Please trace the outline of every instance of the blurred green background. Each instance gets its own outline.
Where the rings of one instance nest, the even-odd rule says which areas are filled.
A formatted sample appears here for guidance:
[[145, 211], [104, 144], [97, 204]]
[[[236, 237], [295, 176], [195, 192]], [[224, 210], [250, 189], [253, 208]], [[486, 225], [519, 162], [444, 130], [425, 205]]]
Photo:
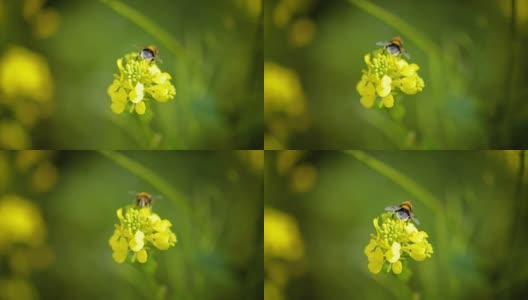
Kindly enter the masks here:
[[[264, 31], [266, 142], [266, 149], [519, 149], [527, 146], [528, 111], [525, 99], [528, 91], [524, 83], [528, 81], [527, 61], [522, 52], [528, 45], [528, 2], [515, 0], [458, 1], [374, 0], [269, 0], [264, 7]], [[356, 86], [365, 67], [364, 55], [378, 48], [376, 42], [389, 40], [395, 36], [402, 36], [406, 50], [412, 55], [410, 62], [420, 65], [419, 75], [425, 80], [425, 89], [420, 94], [396, 98], [397, 107], [390, 110], [377, 108], [367, 109], [361, 106]]]
[[[107, 90], [118, 70], [116, 64], [117, 59], [130, 52], [138, 52], [147, 45], [158, 45], [161, 70], [170, 73], [177, 97], [165, 103], [153, 102], [150, 106], [154, 111], [152, 130], [162, 136], [156, 148], [167, 149], [257, 149], [262, 147], [263, 122], [262, 117], [262, 0], [234, 0], [217, 2], [188, 0], [170, 1], [125, 1], [1, 0], [0, 5], [0, 129], [0, 148], [9, 149], [145, 149], [148, 144], [136, 115], [114, 115], [110, 109], [111, 102]], [[131, 20], [127, 14], [111, 8], [115, 3], [128, 6], [159, 26], [169, 37], [183, 48], [185, 55], [178, 55], [157, 36], [149, 34], [147, 26]], [[17, 55], [7, 55], [14, 49], [27, 51]]]
[[[432, 211], [427, 204], [430, 200], [416, 194], [417, 188], [406, 188], [410, 185], [405, 179], [390, 180], [385, 171], [374, 169], [354, 156], [340, 152], [277, 151], [266, 153], [264, 204], [268, 213], [271, 209], [287, 214], [288, 218], [265, 213], [265, 228], [276, 229], [272, 237], [265, 232], [265, 249], [282, 246], [284, 252], [293, 250], [285, 246], [300, 248], [301, 257], [294, 259], [280, 253], [270, 257], [265, 250], [265, 263], [266, 300], [287, 299], [522, 299], [527, 292], [528, 266], [526, 251], [528, 240], [524, 231], [527, 225], [528, 207], [526, 199], [527, 171], [521, 164], [520, 151], [484, 151], [480, 152], [430, 151], [389, 151], [367, 152], [368, 157], [375, 159], [385, 167], [389, 166], [424, 190], [439, 202], [441, 208]], [[375, 232], [372, 220], [384, 212], [385, 207], [398, 204], [410, 200], [421, 223], [417, 228], [427, 232], [434, 251], [432, 257], [422, 262], [411, 261], [409, 267], [413, 273], [408, 281], [390, 273], [371, 274], [367, 267], [368, 261], [364, 251], [370, 239], [370, 234]]]
[[[179, 191], [189, 209], [186, 215], [181, 203], [156, 189], [144, 176], [123, 168], [110, 159], [96, 152], [79, 151], [57, 152], [0, 152], [0, 259], [0, 300], [57, 299], [258, 299], [262, 294], [262, 179], [263, 151], [220, 151], [215, 153], [196, 151], [120, 152], [126, 157], [148, 168], [168, 183], [173, 190]], [[128, 193], [146, 191], [156, 197], [152, 210], [172, 223], [172, 228], [178, 239], [176, 246], [165, 251], [158, 251], [148, 258], [156, 260], [158, 266], [154, 280], [166, 290], [166, 297], [156, 298], [156, 292], [150, 288], [152, 279], [139, 263], [118, 264], [113, 260], [109, 240], [117, 222], [116, 209], [134, 203], [134, 196]], [[44, 243], [35, 245], [36, 235], [44, 235]], [[23, 198], [22, 202], [7, 201], [14, 197]]]

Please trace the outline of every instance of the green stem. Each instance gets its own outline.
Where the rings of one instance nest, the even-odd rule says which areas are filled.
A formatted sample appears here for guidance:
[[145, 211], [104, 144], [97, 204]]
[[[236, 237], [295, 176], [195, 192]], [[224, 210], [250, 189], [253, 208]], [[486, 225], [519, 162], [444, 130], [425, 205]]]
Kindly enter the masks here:
[[132, 22], [159, 41], [162, 44], [166, 47], [176, 56], [182, 60], [188, 55], [181, 43], [170, 34], [147, 17], [131, 7], [117, 0], [98, 0]]
[[144, 299], [148, 299], [152, 298], [152, 287], [150, 284], [146, 284], [144, 274], [134, 266], [130, 264], [123, 264], [122, 267], [113, 269], [120, 278], [124, 281], [131, 285], [130, 286], [134, 288], [134, 292], [139, 295], [141, 295]]
[[161, 134], [155, 132], [152, 125], [152, 116], [149, 117], [143, 120], [141, 117], [136, 118], [140, 124], [140, 125], [143, 130], [145, 138], [144, 139], [144, 147], [149, 150], [152, 150], [159, 149], [161, 145], [161, 141], [162, 137]]
[[98, 152], [144, 180], [149, 183], [170, 200], [172, 200], [181, 210], [182, 214], [189, 216], [190, 208], [186, 198], [183, 194], [178, 191], [170, 184], [151, 170], [139, 163], [130, 159], [127, 157], [115, 151], [98, 150]]
[[369, 1], [363, 0], [349, 0], [349, 1], [368, 13], [381, 20], [404, 34], [426, 53], [436, 57], [440, 57], [440, 52], [434, 42], [427, 37], [427, 36], [410, 24], [399, 17]]
[[125, 122], [122, 118], [119, 118], [122, 116], [113, 116], [109, 119], [112, 124], [120, 129], [129, 139], [134, 141], [139, 149], [139, 147], [144, 147], [144, 141], [141, 136], [137, 134], [137, 132], [136, 127], [132, 127]]
[[413, 180], [390, 166], [370, 156], [363, 151], [355, 150], [346, 150], [345, 153], [350, 155], [391, 180], [416, 197], [417, 200], [419, 201], [431, 210], [435, 212], [443, 211], [441, 201]]
[[401, 142], [406, 140], [409, 131], [404, 126], [401, 122], [397, 122], [393, 120], [392, 116], [388, 113], [390, 120], [393, 121], [393, 124], [388, 124], [387, 118], [380, 114], [376, 113], [369, 114], [361, 114], [360, 118], [371, 126], [380, 131], [392, 144], [387, 147], [392, 148], [405, 148], [409, 147]]

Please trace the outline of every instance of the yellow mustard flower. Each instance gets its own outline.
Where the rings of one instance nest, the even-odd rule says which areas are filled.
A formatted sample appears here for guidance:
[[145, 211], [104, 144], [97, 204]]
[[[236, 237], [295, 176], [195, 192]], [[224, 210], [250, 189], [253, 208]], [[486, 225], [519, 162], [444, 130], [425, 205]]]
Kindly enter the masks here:
[[129, 53], [122, 58], [118, 58], [117, 63], [119, 74], [114, 74], [114, 80], [107, 91], [112, 101], [111, 108], [114, 113], [119, 114], [123, 113], [127, 108], [130, 113], [135, 112], [140, 115], [146, 114], [147, 106], [147, 102], [153, 99], [158, 102], [165, 102], [175, 97], [176, 93], [175, 87], [170, 82], [171, 77], [169, 73], [161, 71], [155, 62], [143, 59], [136, 53]]
[[372, 53], [367, 54], [364, 58], [367, 68], [363, 70], [363, 74], [356, 87], [358, 92], [361, 97], [360, 102], [365, 108], [371, 108], [379, 98], [378, 105], [381, 109], [383, 107], [392, 108], [395, 103], [394, 95], [395, 97], [400, 91], [409, 95], [415, 94], [423, 90], [425, 85], [423, 80], [418, 74], [419, 66], [413, 63], [409, 64], [403, 57], [390, 54], [382, 49], [378, 49]]
[[423, 231], [419, 231], [413, 223], [401, 220], [393, 217], [393, 213], [388, 212], [381, 215], [382, 223], [380, 227], [379, 222], [379, 218], [374, 218], [373, 223], [377, 234], [371, 234], [371, 239], [368, 245], [365, 247], [364, 252], [368, 259], [368, 268], [371, 273], [377, 274], [385, 267], [388, 273], [391, 269], [394, 274], [400, 274], [403, 270], [403, 261], [407, 260], [409, 257], [417, 261], [422, 261], [430, 257], [433, 253], [433, 249], [431, 245], [427, 240], [428, 234]]
[[165, 219], [161, 219], [156, 213], [153, 213], [150, 207], [127, 206], [123, 213], [123, 208], [117, 209], [117, 216], [120, 223], [115, 225], [115, 229], [113, 234], [109, 240], [109, 244], [113, 252], [112, 256], [115, 261], [119, 263], [123, 263], [129, 255], [130, 250], [132, 253], [132, 261], [137, 261], [144, 264], [148, 259], [149, 253], [154, 247], [160, 250], [166, 250], [175, 245], [177, 241], [176, 235], [170, 229], [172, 225], [170, 221]]

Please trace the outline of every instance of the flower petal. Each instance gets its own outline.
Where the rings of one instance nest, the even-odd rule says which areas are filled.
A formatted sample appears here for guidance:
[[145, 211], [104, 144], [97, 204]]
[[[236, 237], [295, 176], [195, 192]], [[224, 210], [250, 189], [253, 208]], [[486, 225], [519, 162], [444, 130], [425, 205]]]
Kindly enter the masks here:
[[144, 101], [140, 102], [135, 105], [135, 110], [137, 114], [142, 115], [145, 113], [146, 109], [146, 105]]
[[143, 232], [139, 230], [135, 232], [134, 238], [130, 240], [129, 245], [131, 250], [135, 252], [137, 252], [141, 250], [144, 246], [144, 238], [145, 236]]
[[394, 274], [399, 274], [401, 273], [403, 268], [402, 263], [401, 261], [396, 261], [396, 262], [392, 264], [392, 270]]
[[372, 273], [376, 274], [380, 272], [383, 266], [383, 254], [380, 248], [377, 248], [372, 254], [368, 256], [369, 261], [368, 266], [369, 271]]
[[388, 108], [390, 108], [394, 106], [394, 98], [392, 94], [389, 94], [389, 95], [383, 98], [382, 101], [383, 105]]
[[361, 96], [360, 103], [366, 108], [371, 108], [373, 105], [376, 98], [376, 96], [363, 96], [362, 98]]
[[368, 245], [365, 247], [364, 252], [367, 256], [376, 248], [377, 244], [375, 240], [373, 239], [371, 239]]
[[143, 99], [144, 95], [144, 85], [141, 83], [137, 83], [134, 89], [130, 92], [129, 97], [131, 102], [135, 103], [139, 103]]
[[391, 91], [391, 86], [392, 80], [390, 76], [384, 75], [381, 80], [376, 89], [377, 94], [381, 97], [384, 97], [388, 95]]
[[144, 248], [136, 253], [136, 257], [139, 263], [145, 263], [147, 261], [148, 255], [146, 250]]
[[386, 253], [385, 255], [388, 262], [389, 261], [390, 263], [394, 263], [399, 260], [401, 247], [400, 243], [396, 242], [394, 242], [391, 247]]
[[170, 246], [170, 241], [169, 243], [170, 236], [168, 232], [163, 233], [159, 232], [153, 235], [154, 240], [153, 244], [159, 249], [161, 250], [165, 250], [169, 248]]

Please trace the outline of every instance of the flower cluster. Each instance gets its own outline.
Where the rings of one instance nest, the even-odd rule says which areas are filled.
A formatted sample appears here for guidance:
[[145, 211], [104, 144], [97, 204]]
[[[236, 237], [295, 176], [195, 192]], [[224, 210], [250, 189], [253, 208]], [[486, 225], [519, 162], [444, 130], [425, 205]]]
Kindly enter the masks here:
[[132, 261], [136, 260], [144, 264], [148, 258], [148, 252], [152, 249], [151, 245], [160, 250], [166, 250], [175, 245], [177, 241], [176, 236], [170, 229], [172, 225], [170, 221], [166, 219], [161, 219], [157, 214], [153, 213], [150, 207], [127, 206], [124, 212], [122, 208], [117, 209], [117, 214], [120, 224], [116, 224], [114, 232], [109, 241], [111, 247], [113, 252], [113, 259], [119, 263], [123, 263], [128, 256], [129, 250], [132, 251]]
[[394, 274], [400, 274], [403, 269], [402, 261], [410, 257], [417, 261], [422, 261], [432, 256], [433, 251], [432, 246], [427, 240], [428, 234], [423, 231], [419, 231], [413, 223], [407, 222], [393, 217], [393, 213], [389, 212], [381, 215], [382, 223], [380, 227], [378, 218], [373, 219], [373, 223], [376, 230], [376, 234], [371, 234], [371, 239], [364, 251], [369, 260], [368, 267], [370, 272], [377, 274], [385, 267], [388, 272], [392, 270]]
[[360, 101], [363, 106], [367, 108], [371, 108], [379, 97], [378, 104], [380, 108], [385, 107], [390, 108], [394, 106], [394, 96], [398, 95], [398, 90], [409, 95], [415, 94], [423, 90], [424, 86], [424, 81], [418, 74], [419, 66], [415, 63], [410, 64], [400, 56], [393, 55], [381, 49], [379, 49], [370, 54], [365, 55], [364, 59], [367, 66], [367, 70], [363, 69], [363, 75], [356, 88], [361, 97]]
[[169, 73], [161, 71], [155, 62], [143, 59], [136, 53], [130, 53], [117, 60], [117, 64], [119, 71], [119, 75], [115, 74], [113, 83], [109, 86], [108, 91], [112, 101], [111, 108], [114, 113], [120, 114], [127, 109], [130, 113], [135, 112], [141, 115], [146, 112], [146, 102], [153, 99], [159, 102], [165, 102], [175, 97], [176, 93], [175, 87], [170, 82], [171, 77]]

